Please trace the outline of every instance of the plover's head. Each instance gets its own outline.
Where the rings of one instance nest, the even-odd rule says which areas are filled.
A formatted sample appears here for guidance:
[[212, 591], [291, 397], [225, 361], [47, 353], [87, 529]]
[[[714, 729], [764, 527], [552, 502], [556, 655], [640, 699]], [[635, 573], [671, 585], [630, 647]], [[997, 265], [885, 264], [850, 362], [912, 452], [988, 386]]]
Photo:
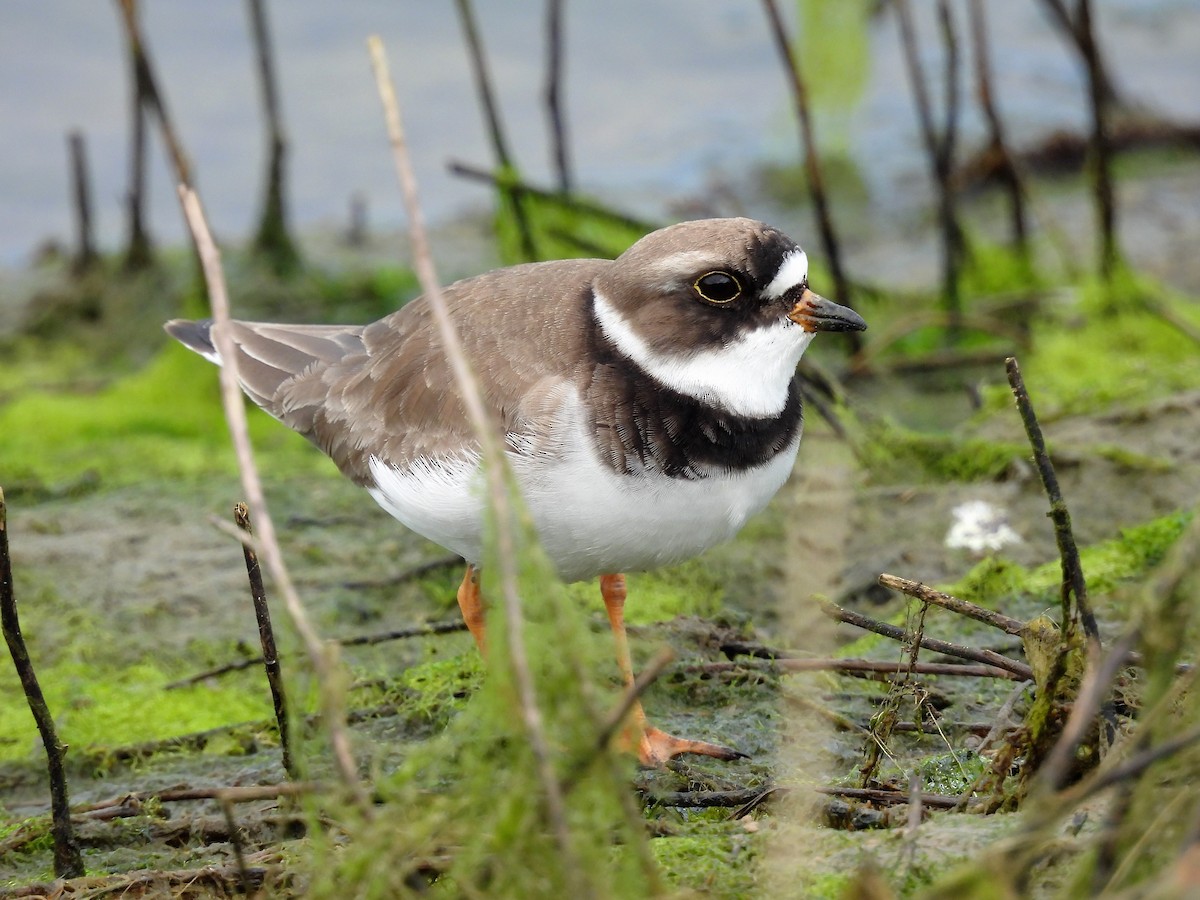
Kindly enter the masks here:
[[808, 257], [798, 245], [777, 229], [748, 218], [691, 221], [661, 229], [642, 238], [604, 270], [594, 281], [594, 313], [604, 334], [617, 350], [666, 387], [745, 416], [762, 417], [779, 414], [786, 402], [789, 385], [800, 357], [817, 331], [865, 330], [866, 324], [857, 313], [814, 294], [808, 287]]

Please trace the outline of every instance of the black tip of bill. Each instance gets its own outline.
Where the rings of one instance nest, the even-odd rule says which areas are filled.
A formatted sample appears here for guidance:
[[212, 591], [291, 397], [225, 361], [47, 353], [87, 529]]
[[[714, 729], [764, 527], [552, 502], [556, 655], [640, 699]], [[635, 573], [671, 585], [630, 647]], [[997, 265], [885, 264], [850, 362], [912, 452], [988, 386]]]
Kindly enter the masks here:
[[787, 317], [810, 332], [839, 332], [862, 331], [867, 329], [867, 323], [858, 313], [848, 307], [837, 304], [806, 289]]

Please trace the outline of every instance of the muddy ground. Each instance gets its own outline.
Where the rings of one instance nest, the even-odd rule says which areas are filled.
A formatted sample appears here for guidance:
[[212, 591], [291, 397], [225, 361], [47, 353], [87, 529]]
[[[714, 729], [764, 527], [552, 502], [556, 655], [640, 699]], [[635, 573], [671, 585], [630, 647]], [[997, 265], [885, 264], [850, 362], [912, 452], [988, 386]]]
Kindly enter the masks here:
[[[688, 579], [699, 565], [718, 579], [719, 611], [634, 627], [635, 654], [644, 661], [664, 641], [676, 647], [678, 662], [647, 695], [646, 705], [659, 726], [735, 745], [752, 759], [723, 766], [690, 763], [642, 778], [658, 790], [754, 787], [780, 779], [820, 783], [852, 771], [864, 748], [852, 738], [823, 732], [819, 753], [806, 756], [808, 719], [795, 715], [794, 696], [815, 697], [848, 714], [866, 716], [878, 689], [856, 683], [843, 687], [828, 676], [791, 676], [730, 684], [695, 672], [700, 664], [727, 661], [720, 639], [731, 634], [768, 645], [827, 656], [856, 634], [846, 626], [817, 625], [810, 598], [818, 593], [886, 619], [904, 607], [874, 583], [882, 571], [933, 583], [954, 583], [978, 561], [979, 555], [945, 545], [956, 506], [983, 499], [1003, 509], [1018, 540], [1002, 555], [1030, 567], [1057, 559], [1043, 491], [1030, 465], [1017, 461], [998, 479], [983, 482], [873, 481], [848, 448], [812, 410], [795, 474], [762, 520], [736, 541], [683, 570]], [[9, 531], [21, 602], [53, 604], [55, 615], [30, 636], [34, 651], [60, 639], [82, 654], [130, 665], [151, 659], [176, 672], [198, 671], [252, 652], [256, 639], [239, 547], [209, 520], [226, 517], [239, 492], [233, 477], [206, 482], [141, 484], [40, 501], [10, 500]], [[454, 618], [458, 567], [452, 564], [398, 584], [389, 580], [431, 561], [445, 560], [445, 551], [403, 530], [330, 467], [325, 476], [300, 480], [278, 471], [266, 472], [268, 497], [294, 577], [323, 635], [346, 637]], [[1200, 389], [1168, 398], [1044, 422], [1080, 544], [1089, 545], [1200, 501]], [[94, 803], [135, 790], [280, 782], [284, 777], [277, 747], [260, 736], [204, 752], [156, 752], [105, 765], [78, 747], [71, 785], [75, 804]], [[187, 867], [232, 860], [228, 831], [212, 803], [176, 805], [170, 812], [182, 830], [148, 824], [139, 838], [98, 822], [84, 825], [91, 871]], [[848, 382], [852, 405], [920, 422], [957, 426], [970, 415], [970, 386], [1004, 383], [998, 366], [906, 378], [888, 377]], [[1179, 254], [1180, 222], [1194, 239], [1200, 227], [1178, 211], [1179, 175], [1170, 174], [1154, 189], [1141, 185], [1126, 227], [1148, 266], [1196, 288], [1195, 254]], [[460, 633], [347, 650], [343, 656], [361, 680], [394, 678], [409, 665], [474, 653], [469, 637]], [[804, 860], [773, 850], [765, 873], [707, 885], [716, 894], [729, 896], [789, 875], [801, 863], [838, 872], [866, 857], [888, 859], [886, 838], [848, 848], [820, 845]], [[374, 716], [354, 727], [363, 757], [386, 767], [434, 726], [403, 712]], [[0, 766], [0, 801], [11, 820], [43, 813], [48, 808], [40, 769], [32, 752], [27, 762]], [[962, 818], [930, 827], [929, 861], [960, 857], [1012, 826], [1011, 816], [983, 822]], [[947, 717], [963, 724], [987, 719], [1011, 691], [1011, 683], [962, 686], [933, 680], [950, 704]], [[269, 847], [291, 835], [272, 801], [238, 808], [250, 845]], [[1016, 411], [965, 426], [966, 433], [996, 441], [1025, 442]], [[44, 850], [0, 857], [0, 883], [46, 872], [50, 859]], [[604, 628], [598, 597], [581, 588], [580, 613]], [[930, 622], [933, 634], [961, 640], [958, 621], [948, 616]], [[296, 641], [281, 609], [275, 610], [287, 656], [296, 659]], [[862, 258], [895, 259], [909, 250], [897, 245], [860, 251]], [[983, 636], [993, 649], [1016, 654], [1016, 640]], [[106, 742], [110, 750], [130, 743], [116, 722]], [[81, 621], [91, 631], [85, 644], [65, 635]], [[638, 579], [631, 581], [630, 615], [637, 623]], [[756, 826], [728, 846], [761, 840]], [[1146, 233], [1169, 233], [1170, 242], [1145, 242]], [[897, 647], [876, 648], [881, 658], [898, 659]], [[1012, 616], [1035, 616], [1015, 598]], [[60, 716], [87, 716], [86, 702]]]

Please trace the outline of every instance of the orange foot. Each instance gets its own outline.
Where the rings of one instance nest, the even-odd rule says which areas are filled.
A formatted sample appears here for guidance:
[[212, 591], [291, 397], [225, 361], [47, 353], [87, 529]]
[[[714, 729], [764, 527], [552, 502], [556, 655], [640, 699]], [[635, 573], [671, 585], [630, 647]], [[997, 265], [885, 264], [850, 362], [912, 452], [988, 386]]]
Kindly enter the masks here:
[[658, 767], [677, 756], [688, 753], [702, 755], [728, 761], [750, 757], [746, 754], [718, 744], [679, 738], [652, 727], [647, 726], [644, 730], [638, 749], [639, 762], [645, 767]]

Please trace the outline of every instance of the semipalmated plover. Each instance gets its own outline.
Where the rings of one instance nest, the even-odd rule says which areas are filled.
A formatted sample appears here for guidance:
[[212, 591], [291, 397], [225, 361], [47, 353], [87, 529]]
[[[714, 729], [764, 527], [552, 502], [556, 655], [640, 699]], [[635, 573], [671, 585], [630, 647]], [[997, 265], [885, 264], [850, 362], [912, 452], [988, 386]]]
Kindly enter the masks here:
[[[687, 559], [731, 537], [773, 497], [792, 469], [801, 437], [802, 411], [795, 368], [816, 332], [864, 330], [861, 316], [809, 291], [807, 255], [777, 229], [743, 217], [685, 222], [650, 233], [614, 260], [578, 259], [519, 265], [460, 281], [445, 289], [445, 298], [487, 402], [505, 437], [507, 454], [544, 548], [564, 580], [599, 577], [626, 683], [634, 679], [624, 634], [625, 572], [659, 567]], [[231, 322], [242, 388], [263, 409], [316, 444], [391, 515], [416, 532], [478, 564], [483, 550], [484, 510], [479, 447], [441, 345], [429, 304], [422, 297], [371, 325], [341, 326]], [[680, 739], [646, 726], [637, 706], [641, 759], [653, 764], [687, 751], [730, 759], [740, 754], [717, 745]], [[187, 346], [219, 365], [209, 321], [173, 320], [165, 329]], [[483, 610], [475, 573], [470, 564], [457, 597], [465, 619], [481, 649], [484, 637]]]

